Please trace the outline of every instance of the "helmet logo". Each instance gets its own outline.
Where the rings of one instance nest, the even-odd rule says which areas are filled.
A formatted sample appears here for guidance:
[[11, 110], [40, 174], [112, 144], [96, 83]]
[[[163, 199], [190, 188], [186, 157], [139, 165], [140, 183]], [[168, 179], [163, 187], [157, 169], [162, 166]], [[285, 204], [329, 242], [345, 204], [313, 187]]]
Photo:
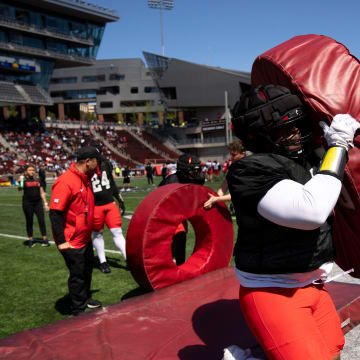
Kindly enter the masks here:
[[259, 91], [259, 95], [266, 101], [267, 99], [263, 91]]

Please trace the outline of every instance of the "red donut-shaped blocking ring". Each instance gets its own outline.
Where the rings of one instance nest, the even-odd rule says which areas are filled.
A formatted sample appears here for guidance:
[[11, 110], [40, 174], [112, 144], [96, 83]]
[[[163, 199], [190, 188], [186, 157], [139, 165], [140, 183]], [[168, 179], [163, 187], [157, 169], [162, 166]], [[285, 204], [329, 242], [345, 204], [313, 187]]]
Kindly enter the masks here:
[[[231, 216], [225, 204], [218, 203], [209, 210], [204, 209], [203, 204], [209, 198], [208, 193], [215, 194], [213, 190], [204, 186], [189, 184], [171, 184], [160, 187], [147, 195], [136, 209], [128, 228], [126, 242], [127, 262], [133, 276], [140, 286], [148, 290], [157, 290], [198, 276], [229, 265], [233, 251], [233, 228]], [[178, 266], [173, 262], [171, 247], [172, 238], [179, 224], [186, 220], [190, 221], [195, 233], [195, 246], [192, 254], [183, 265]]]

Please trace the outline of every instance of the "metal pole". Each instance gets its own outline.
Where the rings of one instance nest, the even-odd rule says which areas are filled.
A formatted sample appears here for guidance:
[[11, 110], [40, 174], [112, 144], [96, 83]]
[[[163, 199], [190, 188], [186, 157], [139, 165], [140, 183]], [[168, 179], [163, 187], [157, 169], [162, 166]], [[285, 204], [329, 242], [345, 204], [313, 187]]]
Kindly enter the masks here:
[[163, 27], [163, 23], [162, 6], [162, 0], [160, 3], [160, 17], [161, 33], [161, 42], [162, 52], [162, 56], [165, 56], [164, 45], [164, 38]]

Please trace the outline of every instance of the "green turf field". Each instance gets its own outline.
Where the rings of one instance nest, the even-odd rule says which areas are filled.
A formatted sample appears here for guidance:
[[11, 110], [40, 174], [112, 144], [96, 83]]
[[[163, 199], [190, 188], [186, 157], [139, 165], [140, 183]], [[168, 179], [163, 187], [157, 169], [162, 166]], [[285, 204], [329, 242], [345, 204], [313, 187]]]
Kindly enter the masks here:
[[[43, 247], [39, 244], [32, 248], [25, 247], [26, 237], [25, 219], [21, 205], [22, 193], [15, 188], [0, 188], [0, 240], [1, 268], [0, 285], [1, 291], [0, 312], [1, 316], [0, 325], [0, 339], [17, 332], [51, 323], [68, 317], [67, 295], [67, 285], [68, 271], [61, 255], [53, 244], [49, 247]], [[139, 295], [144, 293], [132, 277], [129, 271], [124, 269], [125, 262], [120, 254], [107, 253], [107, 259], [113, 271], [109, 274], [103, 274], [95, 267], [92, 282], [93, 297], [101, 301], [104, 306], [118, 302], [127, 298]], [[147, 184], [145, 178], [132, 178], [131, 185], [138, 187], [139, 190], [123, 193], [126, 209], [126, 215], [131, 215], [146, 195], [156, 187], [150, 188]], [[114, 245], [109, 230], [105, 229], [104, 236], [106, 249], [117, 250]], [[187, 248], [188, 256], [192, 252], [194, 236], [190, 225]], [[41, 238], [36, 217], [34, 217], [34, 238]], [[50, 241], [52, 241], [49, 218], [46, 212], [47, 231]], [[123, 217], [123, 230], [125, 236], [130, 220]], [[205, 185], [217, 190], [220, 185], [220, 181]], [[48, 183], [47, 192], [50, 198], [51, 184]], [[161, 178], [156, 176], [155, 180], [156, 186], [160, 182]], [[9, 237], [5, 235], [19, 236], [19, 238]]]

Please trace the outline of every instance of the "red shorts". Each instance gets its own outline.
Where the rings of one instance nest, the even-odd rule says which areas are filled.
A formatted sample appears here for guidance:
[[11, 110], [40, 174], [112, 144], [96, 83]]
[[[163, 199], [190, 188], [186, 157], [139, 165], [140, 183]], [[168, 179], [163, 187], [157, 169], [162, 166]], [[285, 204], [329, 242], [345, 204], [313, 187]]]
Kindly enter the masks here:
[[95, 206], [93, 225], [93, 231], [102, 231], [104, 228], [105, 223], [109, 229], [116, 228], [120, 228], [122, 223], [120, 211], [115, 202], [113, 202], [105, 205]]
[[339, 354], [344, 345], [344, 338], [341, 328], [340, 320], [332, 300], [324, 286], [310, 285], [303, 288], [290, 289], [273, 287], [269, 288], [250, 288], [240, 287], [239, 297], [243, 314], [249, 327], [264, 350], [269, 359], [294, 360], [306, 359], [311, 360], [332, 360], [334, 356]]

